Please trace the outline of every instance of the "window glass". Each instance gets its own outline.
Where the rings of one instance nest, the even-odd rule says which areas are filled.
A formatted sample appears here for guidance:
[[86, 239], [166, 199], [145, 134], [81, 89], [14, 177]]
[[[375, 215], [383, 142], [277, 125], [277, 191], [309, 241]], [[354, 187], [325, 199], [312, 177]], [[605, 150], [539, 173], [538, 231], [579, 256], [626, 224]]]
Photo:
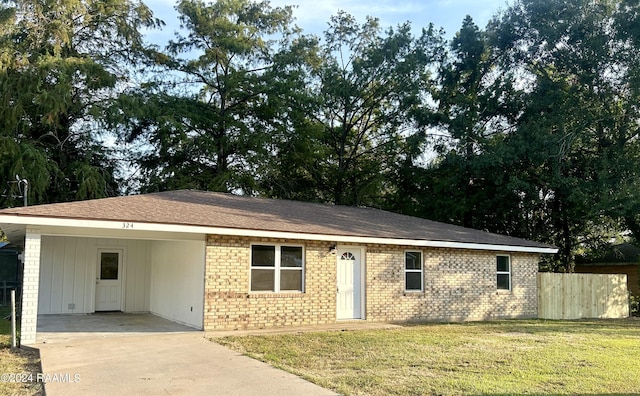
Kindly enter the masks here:
[[511, 279], [510, 256], [496, 256], [497, 280], [497, 290], [511, 290]]
[[509, 261], [509, 257], [507, 256], [497, 256], [497, 271], [500, 272], [509, 272], [510, 270]]
[[421, 270], [422, 266], [421, 252], [406, 252], [405, 263], [405, 268], [409, 270], [410, 269]]
[[302, 291], [302, 270], [281, 270], [280, 275], [280, 289], [288, 291]]
[[119, 263], [118, 253], [112, 252], [102, 252], [100, 258], [100, 280], [118, 280], [118, 261]]
[[251, 291], [274, 291], [274, 281], [275, 271], [270, 269], [251, 269]]
[[342, 254], [340, 258], [342, 260], [355, 260], [355, 256], [350, 252], [346, 252]]
[[254, 267], [262, 266], [267, 267], [275, 267], [275, 246], [252, 245], [252, 261], [251, 266]]
[[420, 272], [407, 272], [405, 275], [406, 286], [406, 290], [421, 290], [422, 288], [422, 273]]
[[508, 274], [497, 274], [497, 288], [500, 290], [510, 290], [510, 275]]
[[281, 246], [281, 267], [295, 267], [302, 268], [302, 247], [295, 247]]
[[405, 254], [405, 291], [422, 291], [423, 288], [422, 284], [423, 280], [422, 263], [422, 252], [416, 252], [407, 251]]
[[251, 258], [251, 280], [250, 291], [269, 291], [273, 292], [288, 291], [298, 291], [302, 292], [304, 288], [304, 271], [303, 248], [299, 246], [263, 245], [252, 245]]

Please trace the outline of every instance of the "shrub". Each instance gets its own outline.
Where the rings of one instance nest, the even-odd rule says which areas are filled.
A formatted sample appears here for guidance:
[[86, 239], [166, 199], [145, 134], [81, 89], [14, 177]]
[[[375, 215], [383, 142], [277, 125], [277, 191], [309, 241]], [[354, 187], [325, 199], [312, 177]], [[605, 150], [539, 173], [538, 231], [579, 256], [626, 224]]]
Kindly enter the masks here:
[[630, 294], [630, 300], [629, 298], [630, 304], [630, 316], [640, 317], [640, 297]]

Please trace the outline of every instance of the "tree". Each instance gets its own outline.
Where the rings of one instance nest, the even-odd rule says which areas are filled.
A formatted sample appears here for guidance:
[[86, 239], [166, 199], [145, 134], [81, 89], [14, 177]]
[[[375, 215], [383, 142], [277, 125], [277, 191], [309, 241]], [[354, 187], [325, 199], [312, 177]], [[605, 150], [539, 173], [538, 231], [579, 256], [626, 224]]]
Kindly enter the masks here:
[[638, 202], [637, 180], [638, 146], [638, 103], [636, 45], [619, 29], [629, 17], [620, 2], [560, 1], [522, 0], [515, 3], [503, 16], [497, 31], [497, 44], [504, 52], [504, 58], [511, 67], [519, 70], [526, 101], [517, 121], [517, 128], [505, 142], [510, 153], [526, 166], [530, 187], [525, 200], [537, 201], [534, 222], [545, 225], [545, 231], [541, 238], [560, 247], [556, 268], [571, 271], [574, 251], [587, 244], [609, 238], [606, 225], [611, 224], [615, 227], [623, 213], [631, 213]]
[[414, 197], [413, 214], [554, 244], [561, 249], [550, 265], [551, 269], [571, 271], [575, 252], [601, 244], [625, 229], [638, 234], [640, 199], [639, 183], [638, 94], [640, 71], [637, 55], [639, 33], [634, 23], [638, 10], [637, 1], [593, 2], [579, 0], [565, 1], [522, 0], [513, 4], [482, 31], [466, 18], [439, 70], [439, 87], [432, 92], [440, 111], [422, 119], [422, 126], [445, 137], [436, 143], [437, 159], [425, 167], [417, 163], [402, 167], [405, 195]]
[[[291, 33], [291, 7], [272, 8], [267, 1], [255, 2], [247, 0], [222, 0], [208, 4], [195, 0], [182, 0], [177, 7], [185, 33], [179, 33], [175, 41], [170, 42], [165, 53], [158, 51], [151, 53], [152, 60], [163, 71], [154, 82], [133, 91], [121, 100], [126, 110], [119, 121], [124, 128], [123, 138], [128, 142], [143, 141], [152, 147], [141, 153], [136, 161], [140, 169], [139, 181], [143, 191], [191, 188], [220, 191], [243, 191], [251, 193], [255, 187], [252, 159], [260, 154], [269, 140], [272, 107], [267, 102], [273, 87], [272, 78], [273, 59], [279, 46], [286, 46], [285, 39]], [[275, 38], [278, 33], [284, 34], [282, 40]]]
[[488, 34], [477, 27], [468, 15], [464, 20], [461, 28], [450, 42], [447, 53], [440, 62], [438, 76], [438, 88], [434, 90], [433, 97], [437, 104], [437, 113], [431, 117], [424, 120], [424, 126], [438, 132], [439, 138], [434, 139], [434, 148], [438, 156], [437, 165], [423, 171], [422, 182], [427, 184], [429, 193], [423, 195], [419, 202], [422, 214], [445, 221], [458, 223], [464, 226], [510, 233], [506, 224], [510, 198], [508, 192], [500, 187], [506, 180], [499, 167], [501, 160], [496, 150], [507, 130], [513, 126], [515, 100], [511, 76], [508, 70], [501, 69]]
[[[369, 18], [360, 26], [351, 15], [339, 13], [332, 18], [316, 57], [311, 57], [314, 63], [308, 65], [307, 100], [300, 100], [291, 108], [298, 108], [302, 102], [307, 116], [295, 123], [296, 133], [288, 142], [297, 146], [294, 152], [306, 152], [313, 157], [304, 160], [305, 168], [290, 166], [296, 159], [287, 154], [279, 154], [290, 171], [295, 168], [305, 196], [313, 196], [314, 200], [345, 205], [384, 206], [386, 197], [394, 192], [392, 173], [401, 156], [402, 141], [413, 133], [412, 111], [421, 106], [426, 99], [424, 94], [429, 87], [429, 69], [437, 55], [438, 36], [432, 28], [423, 31], [420, 37], [413, 37], [409, 24], [401, 25], [382, 34], [377, 19]], [[291, 173], [278, 171], [282, 181]]]
[[[15, 180], [16, 174], [29, 180], [30, 202], [52, 202], [100, 197], [117, 194], [118, 187], [115, 176], [115, 165], [99, 138], [100, 130], [98, 122], [106, 100], [112, 96], [115, 88], [127, 81], [127, 65], [134, 63], [144, 43], [138, 29], [159, 25], [148, 8], [141, 3], [128, 0], [86, 1], [70, 0], [59, 2], [51, 2], [36, 0], [3, 1], [0, 13], [0, 181]], [[15, 191], [14, 185], [2, 201], [5, 206], [15, 204], [10, 197]]]
[[254, 172], [257, 180], [257, 191], [264, 196], [305, 201], [326, 202], [325, 193], [321, 191], [317, 182], [323, 178], [323, 170], [321, 164], [328, 155], [326, 147], [323, 142], [323, 126], [310, 117], [317, 109], [318, 99], [315, 92], [314, 74], [321, 62], [319, 39], [312, 35], [296, 35], [291, 37], [274, 58], [273, 66], [269, 71], [272, 87], [268, 101], [269, 111], [271, 115], [270, 138], [260, 156], [254, 157], [257, 165]]

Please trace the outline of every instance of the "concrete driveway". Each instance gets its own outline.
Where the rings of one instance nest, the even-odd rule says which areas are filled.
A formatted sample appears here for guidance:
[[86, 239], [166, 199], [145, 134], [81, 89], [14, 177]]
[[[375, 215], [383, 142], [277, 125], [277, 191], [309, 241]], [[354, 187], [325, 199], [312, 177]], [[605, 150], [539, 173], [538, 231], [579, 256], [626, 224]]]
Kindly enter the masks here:
[[143, 395], [332, 395], [336, 394], [293, 375], [239, 354], [204, 338], [204, 333], [149, 315], [116, 314], [112, 316], [100, 315], [44, 317], [39, 320], [38, 344], [33, 346], [40, 350], [46, 395], [50, 396], [74, 394], [91, 395], [109, 395], [118, 394]]

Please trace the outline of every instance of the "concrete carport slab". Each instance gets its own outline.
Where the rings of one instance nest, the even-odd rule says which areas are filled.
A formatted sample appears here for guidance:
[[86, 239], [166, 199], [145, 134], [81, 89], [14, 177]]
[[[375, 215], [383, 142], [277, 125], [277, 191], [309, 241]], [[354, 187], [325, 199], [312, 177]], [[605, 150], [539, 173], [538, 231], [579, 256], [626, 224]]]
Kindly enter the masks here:
[[[166, 321], [167, 331], [158, 331], [158, 327], [143, 327], [144, 318], [157, 325], [165, 320], [151, 315], [134, 318], [138, 325], [120, 326], [133, 318], [129, 313], [110, 316], [110, 326], [99, 328], [86, 328], [87, 331], [69, 331], [85, 320], [94, 315], [50, 319], [67, 323], [59, 334], [53, 331], [39, 332], [39, 339], [48, 336], [46, 343], [39, 342], [35, 345], [40, 351], [46, 395], [50, 396], [74, 394], [91, 395], [213, 395], [337, 395], [335, 393], [315, 385], [296, 376], [240, 354], [204, 338], [204, 333], [187, 328], [178, 329], [173, 322]], [[52, 329], [56, 327], [45, 317], [40, 320], [40, 329]], [[111, 332], [107, 330], [128, 327], [131, 331]], [[98, 323], [104, 318], [100, 317], [93, 323]]]
[[147, 313], [136, 314], [117, 312], [108, 312], [83, 315], [42, 315], [38, 316], [37, 334], [36, 339], [38, 344], [49, 343], [57, 343], [63, 341], [91, 338], [118, 337], [122, 336], [162, 334], [171, 333], [195, 332], [199, 330]]

